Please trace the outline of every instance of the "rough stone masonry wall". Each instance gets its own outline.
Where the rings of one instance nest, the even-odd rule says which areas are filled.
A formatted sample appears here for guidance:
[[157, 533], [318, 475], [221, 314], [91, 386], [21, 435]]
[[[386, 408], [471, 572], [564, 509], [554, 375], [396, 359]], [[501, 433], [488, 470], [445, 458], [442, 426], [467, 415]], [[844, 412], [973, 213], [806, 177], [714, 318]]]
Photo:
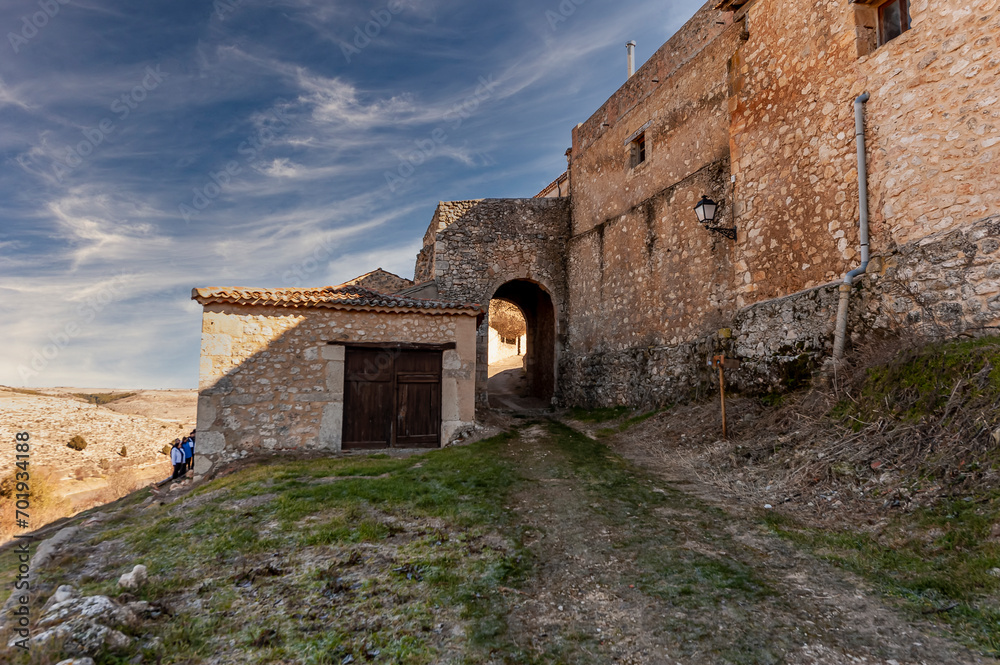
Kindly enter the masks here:
[[[702, 341], [728, 322], [734, 311], [732, 292], [732, 241], [707, 232], [697, 221], [693, 209], [703, 193], [722, 203], [716, 224], [731, 226], [729, 146], [726, 67], [742, 30], [709, 3], [647, 62], [595, 115], [575, 130], [571, 166], [573, 183], [573, 236], [568, 247], [570, 320], [567, 351], [561, 361], [563, 401], [576, 404], [655, 402], [694, 387], [686, 358], [704, 345]], [[646, 133], [646, 162], [630, 168], [628, 140], [640, 129]]]
[[[992, 263], [992, 222], [974, 222], [998, 209], [998, 72], [999, 0], [911, 2], [912, 30], [871, 52], [858, 36], [865, 8], [837, 0], [759, 0], [749, 7], [745, 37], [732, 43], [724, 27], [713, 43], [734, 46], [728, 64], [729, 146], [735, 183], [729, 196], [739, 234], [735, 247], [729, 323], [724, 307], [694, 312], [674, 304], [725, 302], [721, 286], [715, 302], [698, 288], [709, 280], [687, 279], [676, 271], [647, 291], [649, 301], [670, 300], [661, 330], [636, 321], [635, 296], [612, 289], [606, 304], [599, 295], [607, 279], [630, 282], [635, 294], [651, 283], [639, 260], [643, 230], [630, 210], [616, 221], [631, 226], [629, 245], [613, 240], [615, 254], [607, 260], [607, 220], [600, 235], [574, 237], [570, 252], [571, 352], [563, 357], [564, 401], [583, 404], [656, 404], [702, 390], [714, 380], [704, 365], [708, 355], [724, 350], [745, 360], [732, 379], [742, 389], [767, 392], [798, 380], [830, 353], [838, 293], [834, 281], [857, 264], [857, 182], [852, 101], [866, 89], [873, 95], [868, 105], [869, 177], [875, 274], [863, 279], [853, 299], [851, 325], [855, 339], [865, 332], [918, 328], [951, 333], [995, 324], [997, 284]], [[573, 153], [576, 182], [592, 180], [586, 153], [600, 143], [601, 132], [613, 133], [618, 116], [605, 109], [626, 109], [626, 115], [657, 99], [634, 94], [643, 81], [631, 81], [576, 133]], [[575, 206], [574, 230], [588, 228], [596, 214], [644, 197], [624, 182], [620, 194], [592, 187]], [[712, 249], [682, 237], [671, 243], [675, 249], [686, 248], [693, 262], [711, 265]], [[712, 48], [707, 47], [684, 60], [674, 78], [710, 67]], [[679, 51], [704, 29], [705, 19], [698, 16], [679, 33]], [[688, 148], [669, 152], [696, 163], [705, 156]], [[593, 161], [598, 170], [613, 164], [611, 156]], [[985, 233], [974, 251], [968, 249], [970, 237]], [[688, 92], [682, 97], [704, 99], [706, 92]], [[713, 327], [730, 329], [730, 337], [719, 337]], [[607, 319], [593, 318], [605, 306], [610, 313]], [[619, 255], [629, 259], [627, 267], [613, 263]], [[654, 130], [653, 161], [660, 140]], [[705, 89], [717, 86], [708, 74]], [[656, 181], [673, 183], [665, 172]]]
[[860, 85], [873, 95], [867, 109], [871, 147], [869, 164], [873, 238], [876, 249], [890, 249], [893, 244], [903, 244], [943, 230], [956, 229], [1000, 211], [1000, 0], [911, 0], [912, 29], [857, 62]]
[[[718, 390], [717, 371], [707, 368], [708, 359], [717, 353], [743, 361], [739, 369], [725, 371], [728, 389], [757, 395], [802, 386], [831, 354], [839, 293], [839, 281], [751, 305], [738, 311], [727, 328], [681, 344], [601, 351], [569, 359], [573, 366], [563, 371], [575, 378], [562, 389], [565, 403], [587, 406], [627, 405], [653, 407], [700, 396]], [[848, 335], [856, 345], [876, 335], [936, 339], [964, 332], [975, 334], [1000, 330], [1000, 216], [992, 216], [958, 229], [938, 232], [873, 258], [868, 273], [859, 279], [851, 296]]]
[[[726, 64], [736, 45], [740, 29], [731, 25], [730, 15], [713, 9], [711, 1], [667, 42], [589, 119], [574, 129], [570, 171], [573, 184], [573, 235], [578, 235], [643, 204], [669, 186], [682, 181], [706, 166], [728, 158], [729, 151]], [[633, 169], [629, 168], [629, 139], [641, 129], [645, 132], [647, 161]]]
[[439, 202], [431, 221], [424, 235], [422, 248], [418, 254], [414, 275], [414, 283], [419, 284], [435, 279], [435, 245], [437, 234], [448, 226], [461, 218], [464, 213], [478, 205], [481, 200], [466, 200], [464, 201]]
[[456, 349], [443, 352], [442, 441], [448, 443], [457, 431], [474, 423], [475, 316], [372, 312], [319, 309], [298, 309], [215, 304], [204, 306], [198, 418], [198, 441], [195, 476], [203, 476], [219, 465], [245, 456], [284, 451], [340, 451], [343, 421], [345, 343], [356, 342], [456, 343]]
[[832, 281], [857, 264], [857, 179], [852, 101], [863, 91], [872, 93], [867, 109], [872, 250], [879, 253], [937, 231], [964, 226], [1000, 209], [1000, 162], [996, 159], [1000, 135], [1000, 73], [998, 0], [914, 0], [910, 4], [912, 29], [870, 53], [859, 47], [859, 23], [866, 8], [839, 0], [759, 0], [748, 9], [748, 39], [733, 56], [730, 65], [731, 138], [736, 220], [741, 232], [735, 262], [740, 306]]
[[741, 233], [736, 248], [737, 303], [741, 306], [786, 295], [837, 279], [857, 257], [857, 182], [852, 101], [861, 91], [856, 75], [857, 43], [854, 8], [845, 0], [759, 0], [750, 7], [747, 20], [748, 38], [734, 54], [729, 64], [732, 156], [736, 221]]
[[[526, 280], [538, 284], [551, 297], [555, 310], [557, 335], [564, 335], [566, 316], [566, 270], [565, 249], [569, 235], [570, 215], [569, 200], [562, 198], [537, 199], [486, 199], [465, 207], [460, 216], [434, 234], [434, 274], [440, 299], [486, 304], [503, 283], [515, 280]], [[478, 331], [477, 344], [477, 394], [481, 400], [485, 397], [488, 363], [488, 323], [485, 316]]]

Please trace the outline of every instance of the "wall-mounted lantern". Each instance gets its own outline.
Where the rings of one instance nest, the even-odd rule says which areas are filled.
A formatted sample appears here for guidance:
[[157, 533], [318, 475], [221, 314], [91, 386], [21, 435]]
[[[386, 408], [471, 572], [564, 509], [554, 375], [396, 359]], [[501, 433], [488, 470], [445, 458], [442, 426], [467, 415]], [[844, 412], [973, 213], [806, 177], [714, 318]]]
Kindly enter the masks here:
[[718, 204], [703, 194], [701, 199], [694, 208], [699, 222], [705, 226], [706, 230], [722, 235], [732, 240], [736, 241], [736, 227], [718, 227], [713, 225], [718, 208]]

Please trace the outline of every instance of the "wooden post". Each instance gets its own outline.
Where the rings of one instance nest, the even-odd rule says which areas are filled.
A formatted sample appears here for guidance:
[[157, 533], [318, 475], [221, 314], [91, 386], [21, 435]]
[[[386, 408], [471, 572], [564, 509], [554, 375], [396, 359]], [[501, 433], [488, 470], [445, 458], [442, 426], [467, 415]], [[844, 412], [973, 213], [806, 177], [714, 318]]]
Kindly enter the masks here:
[[723, 439], [727, 439], [727, 429], [726, 406], [725, 398], [724, 375], [724, 363], [720, 361], [719, 366], [720, 394], [722, 421], [722, 433]]
[[727, 439], [727, 427], [725, 395], [724, 378], [725, 356], [721, 355], [713, 357], [713, 363], [717, 366], [719, 371], [720, 393], [722, 424], [722, 435], [723, 439]]

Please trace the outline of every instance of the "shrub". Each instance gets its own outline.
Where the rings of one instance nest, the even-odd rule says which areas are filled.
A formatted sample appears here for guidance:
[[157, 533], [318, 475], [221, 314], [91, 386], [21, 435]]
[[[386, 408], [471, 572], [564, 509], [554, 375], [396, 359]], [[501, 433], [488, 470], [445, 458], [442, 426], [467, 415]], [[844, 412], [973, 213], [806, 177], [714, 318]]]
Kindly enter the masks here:
[[137, 393], [129, 392], [124, 393], [99, 393], [95, 394], [81, 393], [75, 393], [74, 395], [89, 403], [92, 403], [96, 406], [103, 405], [135, 395]]
[[170, 445], [164, 445], [161, 449], [161, 454], [168, 456], [170, 455], [171, 447]]
[[127, 457], [127, 447], [123, 445], [121, 449], [118, 453], [119, 455], [123, 457]]
[[98, 465], [102, 470], [107, 471], [111, 466], [109, 459], [102, 459], [98, 461]]
[[80, 435], [74, 435], [70, 440], [67, 445], [70, 448], [77, 451], [82, 451], [86, 448], [88, 444], [84, 438]]
[[[30, 505], [30, 525], [32, 529], [40, 528], [46, 524], [69, 514], [70, 510], [69, 501], [60, 495], [58, 491], [59, 485], [58, 476], [43, 468], [37, 466], [32, 472], [27, 483]], [[14, 533], [15, 506], [16, 494], [22, 493], [24, 488], [19, 489], [14, 471], [0, 479], [0, 540]]]

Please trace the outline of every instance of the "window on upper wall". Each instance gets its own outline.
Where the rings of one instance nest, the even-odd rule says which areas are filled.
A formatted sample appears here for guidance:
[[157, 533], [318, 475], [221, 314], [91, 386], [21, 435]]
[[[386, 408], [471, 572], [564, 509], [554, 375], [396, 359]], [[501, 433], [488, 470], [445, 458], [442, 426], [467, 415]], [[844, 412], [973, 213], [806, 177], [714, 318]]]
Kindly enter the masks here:
[[878, 42], [880, 46], [899, 36], [910, 28], [909, 0], [890, 0], [878, 7]]
[[630, 155], [629, 168], [634, 168], [646, 161], [646, 148], [644, 131], [642, 132], [630, 142]]

